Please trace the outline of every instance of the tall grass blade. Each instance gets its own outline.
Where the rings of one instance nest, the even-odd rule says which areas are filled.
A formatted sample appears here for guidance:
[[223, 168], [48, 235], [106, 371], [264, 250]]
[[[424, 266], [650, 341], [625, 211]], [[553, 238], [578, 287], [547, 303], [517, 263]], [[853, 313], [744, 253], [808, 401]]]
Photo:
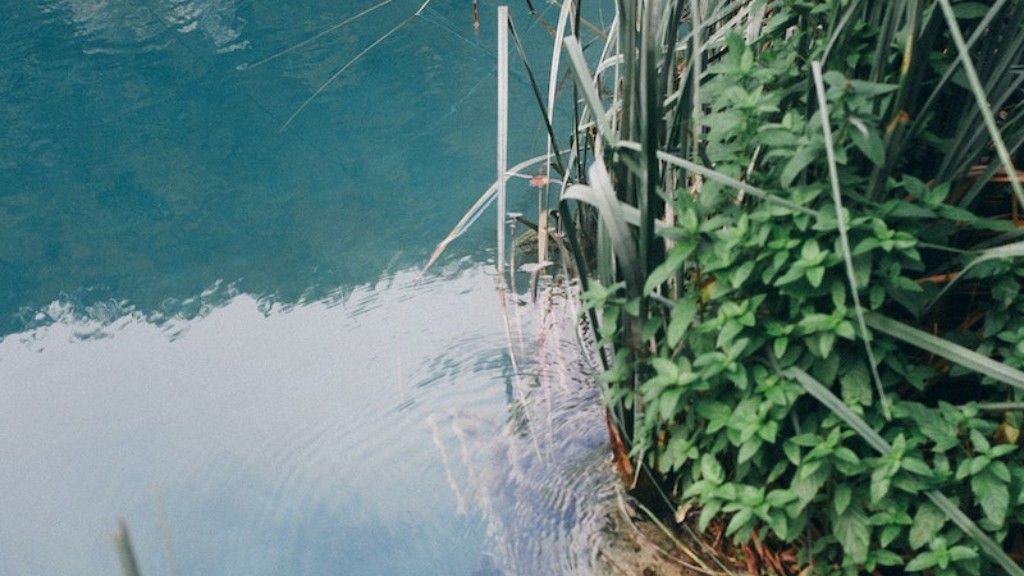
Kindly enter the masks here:
[[[600, 193], [590, 186], [586, 185], [571, 185], [562, 194], [562, 200], [571, 200], [585, 203], [600, 209], [603, 204], [598, 197]], [[613, 201], [616, 205], [613, 211], [616, 215], [615, 217], [620, 218], [629, 225], [639, 228], [641, 215], [638, 208], [617, 199]], [[667, 224], [657, 219], [654, 224], [656, 232], [660, 232], [668, 228]]]
[[[673, 154], [662, 151], [657, 151], [657, 158], [665, 163], [691, 171], [708, 179], [716, 181], [732, 188], [773, 204], [820, 219], [822, 215], [815, 210], [795, 203], [791, 201], [768, 192], [762, 189], [724, 174], [713, 169]], [[637, 142], [621, 140], [616, 145], [617, 149], [640, 153], [641, 145]]]
[[829, 109], [823, 79], [821, 62], [814, 60], [811, 64], [813, 78], [821, 119], [821, 123], [829, 172], [833, 203], [835, 210], [842, 253], [855, 313], [871, 371], [872, 376], [884, 416], [888, 422], [892, 419], [891, 409], [885, 395], [871, 343], [871, 337], [864, 318], [864, 311], [859, 298], [855, 269], [847, 231], [847, 224], [844, 213], [835, 153], [833, 136], [831, 130]]
[[[959, 59], [949, 66], [934, 87], [912, 122], [909, 130], [911, 133], [916, 132], [921, 122], [927, 117], [926, 113], [931, 107], [945, 86], [953, 76], [958, 67]], [[1003, 6], [1009, 0], [996, 0], [966, 42], [965, 47], [969, 51], [982, 36]]]
[[632, 295], [637, 295], [643, 286], [644, 278], [640, 270], [636, 252], [636, 243], [633, 235], [629, 229], [606, 167], [598, 153], [588, 173], [590, 184], [593, 194], [589, 195], [598, 208], [600, 219], [609, 235], [614, 253], [622, 270], [628, 292]]
[[1024, 402], [996, 402], [994, 403], [978, 403], [976, 405], [979, 410], [984, 410], [1001, 412], [1010, 411], [1024, 411]]
[[[844, 33], [848, 24], [850, 23], [856, 11], [861, 10], [861, 0], [853, 0], [846, 8], [838, 23], [835, 27], [821, 57], [821, 62], [827, 64], [829, 56], [839, 40], [850, 36], [849, 32]], [[752, 40], [748, 38], [748, 42]]]
[[552, 122], [552, 117], [549, 113], [532, 69], [530, 65], [524, 48], [511, 19], [508, 19], [508, 33], [516, 48], [521, 61], [524, 67], [531, 85], [532, 91], [535, 97], [541, 112], [548, 135], [549, 141], [549, 149], [553, 149], [556, 170], [560, 175], [564, 175], [566, 171], [561, 156], [557, 151], [558, 146], [557, 139]]
[[969, 84], [999, 159], [1010, 178], [1009, 182], [1019, 202], [1024, 205], [1024, 190], [1000, 131], [996, 124], [989, 100], [983, 87], [971, 57], [949, 0], [938, 0], [954, 43], [959, 53], [959, 57]]
[[[497, 179], [477, 200], [470, 209], [466, 212], [449, 233], [436, 247], [426, 265], [421, 270], [418, 276], [423, 277], [452, 242], [468, 230], [496, 198], [499, 183]], [[508, 172], [517, 173], [547, 160], [547, 155], [540, 155], [514, 165]]]
[[975, 258], [970, 261], [936, 296], [926, 309], [930, 309], [935, 303], [939, 302], [948, 291], [962, 279], [965, 278], [971, 269], [987, 261], [1020, 257], [1024, 257], [1024, 241], [1013, 243], [988, 249], [983, 251]]
[[922, 349], [969, 369], [1024, 391], [1024, 372], [980, 354], [974, 351], [877, 313], [869, 311], [865, 313], [865, 321], [869, 327]]
[[[641, 26], [644, 31], [640, 39], [640, 72], [638, 92], [640, 106], [638, 131], [642, 147], [640, 155], [642, 163], [637, 194], [637, 201], [641, 217], [637, 240], [638, 264], [644, 282], [649, 273], [656, 265], [656, 251], [654, 233], [654, 222], [658, 219], [657, 206], [659, 199], [657, 192], [660, 170], [656, 153], [659, 148], [660, 138], [662, 92], [658, 75], [657, 65], [660, 60], [658, 53], [659, 2], [648, 4], [643, 12]], [[646, 321], [646, 301], [641, 300], [640, 322]]]
[[[564, 36], [566, 25], [576, 1], [564, 1], [560, 9], [554, 33], [554, 48], [551, 54], [546, 111], [545, 120], [550, 127], [554, 120], [554, 113], [560, 65], [560, 60], [562, 52], [558, 47], [560, 39]], [[554, 139], [549, 138], [547, 146], [547, 153], [549, 157], [554, 153], [553, 149], [556, 145]]]
[[776, 370], [781, 375], [797, 382], [810, 394], [845, 422], [867, 442], [872, 448], [883, 454], [887, 454], [891, 449], [891, 445], [865, 421], [859, 416], [837, 396], [830, 391], [827, 387], [805, 371], [794, 366], [781, 370], [775, 358], [772, 358]]
[[497, 195], [498, 202], [497, 217], [497, 269], [499, 277], [503, 277], [504, 272], [506, 195], [507, 167], [508, 98], [508, 37], [509, 27], [508, 9], [506, 5], [498, 6], [498, 23], [497, 48], [498, 52], [497, 75]]
[[124, 520], [120, 519], [118, 522], [118, 527], [113, 536], [114, 543], [122, 573], [122, 576], [140, 576], [140, 572], [138, 566], [132, 546], [127, 526]]
[[959, 508], [943, 494], [936, 491], [927, 491], [926, 496], [956, 524], [965, 534], [979, 545], [984, 553], [997, 563], [1011, 576], [1024, 576], [1024, 569], [1011, 558], [1006, 553], [1001, 547], [986, 534]]
[[577, 86], [581, 91], [593, 117], [598, 126], [598, 133], [610, 144], [614, 144], [617, 138], [611, 128], [608, 117], [598, 95], [593, 78], [591, 76], [582, 52], [581, 46], [578, 39], [568, 35], [562, 41], [569, 58], [570, 69], [574, 77]]
[[[573, 261], [575, 265], [581, 290], [585, 294], [589, 289], [589, 271], [586, 259], [583, 254], [573, 217], [568, 202], [560, 201], [558, 207], [561, 225], [565, 228], [565, 236], [568, 241]], [[607, 346], [598, 346], [598, 354], [602, 368], [605, 372], [610, 368], [611, 362], [608, 356]], [[587, 310], [587, 314], [591, 328], [596, 334], [599, 326], [597, 311], [592, 307]]]
[[309, 38], [291, 46], [284, 50], [262, 59], [252, 64], [241, 65], [240, 69], [245, 70], [254, 68], [265, 64], [289, 53], [305, 46], [330, 33], [335, 31], [344, 26], [359, 19], [368, 14], [392, 2], [394, 0], [384, 0], [324, 30]]
[[[883, 456], [891, 452], [891, 445], [875, 431], [860, 416], [855, 413], [826, 387], [806, 372], [796, 367], [791, 367], [780, 371], [777, 362], [773, 359], [777, 371], [783, 376], [797, 381], [806, 391], [831, 410]], [[974, 540], [989, 557], [1013, 576], [1024, 576], [1024, 569], [1011, 559], [1002, 548], [984, 532], [965, 514], [942, 493], [935, 491], [926, 491], [926, 495], [938, 507], [969, 537]]]
[[[1024, 55], [1024, 35], [1020, 34], [1021, 23], [1024, 18], [1024, 4], [1015, 1], [1004, 7], [984, 28], [975, 48], [967, 47], [977, 56], [972, 60], [983, 87], [988, 110], [1013, 115], [1018, 114], [1019, 86], [1022, 80], [1019, 70], [1021, 60]], [[950, 116], [949, 110], [941, 110], [942, 114], [957, 121], [958, 129], [952, 138], [950, 148], [956, 152], [945, 156], [936, 174], [939, 181], [957, 178], [992, 152], [988, 125], [984, 121], [983, 110], [969, 100], [977, 101], [971, 88], [966, 102], [962, 103], [963, 108]], [[1003, 137], [1005, 141], [1018, 140], [1019, 124], [1015, 129], [1011, 120], [1003, 123]], [[949, 67], [969, 79], [966, 69], [961, 70], [960, 51], [954, 51], [955, 59]], [[944, 102], [942, 108], [947, 108], [950, 103]], [[933, 11], [942, 18], [938, 8]], [[987, 15], [992, 15], [991, 8]]]

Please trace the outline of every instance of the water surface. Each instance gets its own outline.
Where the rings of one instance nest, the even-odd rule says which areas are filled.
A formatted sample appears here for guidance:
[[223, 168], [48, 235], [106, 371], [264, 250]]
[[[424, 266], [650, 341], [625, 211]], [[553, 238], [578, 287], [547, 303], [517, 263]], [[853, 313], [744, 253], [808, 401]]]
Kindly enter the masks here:
[[[436, 244], [494, 178], [494, 7], [480, 3], [481, 31], [475, 35], [469, 1], [433, 0], [417, 18], [420, 0], [357, 3], [244, 0], [41, 0], [12, 4], [0, 29], [0, 335], [0, 574], [116, 574], [111, 531], [125, 518], [145, 574], [413, 574], [588, 573], [596, 523], [587, 504], [606, 492], [600, 415], [582, 363], [538, 361], [526, 351], [540, 339], [568, 351], [534, 305], [518, 306], [514, 340], [527, 360], [513, 366], [490, 261], [494, 213], [460, 238], [431, 275], [421, 278], [418, 271]], [[544, 146], [527, 81], [514, 73], [510, 159], [536, 155]], [[538, 66], [551, 41], [521, 6], [511, 10]], [[535, 203], [525, 179], [511, 184], [510, 210], [527, 211]], [[269, 61], [263, 61], [373, 7], [365, 16]], [[390, 32], [386, 39], [342, 71], [362, 51]], [[289, 120], [336, 73], [338, 78]], [[535, 3], [550, 21], [556, 9]]]

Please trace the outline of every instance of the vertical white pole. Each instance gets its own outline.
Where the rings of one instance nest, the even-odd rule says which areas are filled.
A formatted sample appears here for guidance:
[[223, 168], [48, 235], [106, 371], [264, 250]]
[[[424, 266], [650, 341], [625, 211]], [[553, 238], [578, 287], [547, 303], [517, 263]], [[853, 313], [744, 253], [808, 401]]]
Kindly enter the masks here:
[[498, 6], [498, 34], [497, 38], [498, 60], [497, 83], [497, 158], [498, 181], [497, 198], [497, 267], [499, 276], [503, 277], [505, 262], [505, 230], [506, 198], [507, 148], [508, 100], [508, 12], [507, 5]]

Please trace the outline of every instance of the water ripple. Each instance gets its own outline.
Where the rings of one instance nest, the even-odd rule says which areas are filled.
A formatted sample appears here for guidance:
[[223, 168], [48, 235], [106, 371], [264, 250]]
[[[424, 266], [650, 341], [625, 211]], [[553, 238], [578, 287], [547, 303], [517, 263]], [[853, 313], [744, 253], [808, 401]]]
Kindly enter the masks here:
[[505, 574], [596, 574], [596, 556], [606, 523], [606, 504], [616, 497], [616, 483], [609, 464], [604, 415], [590, 362], [581, 356], [571, 319], [576, 317], [567, 307], [567, 300], [556, 299], [519, 311], [514, 323], [519, 374], [508, 374], [508, 412], [504, 420], [492, 420], [470, 410], [451, 410], [432, 415], [434, 442], [445, 463], [447, 477], [462, 512], [478, 510], [487, 518], [493, 572]]
[[113, 55], [136, 54], [165, 49], [179, 39], [175, 36], [199, 33], [219, 54], [247, 48], [250, 43], [243, 37], [244, 21], [238, 16], [236, 2], [232, 0], [170, 0], [147, 2], [109, 2], [105, 0], [57, 0], [44, 5], [44, 11], [62, 14], [66, 22], [73, 27], [77, 36], [85, 38], [91, 42], [82, 50], [87, 54], [102, 54]]

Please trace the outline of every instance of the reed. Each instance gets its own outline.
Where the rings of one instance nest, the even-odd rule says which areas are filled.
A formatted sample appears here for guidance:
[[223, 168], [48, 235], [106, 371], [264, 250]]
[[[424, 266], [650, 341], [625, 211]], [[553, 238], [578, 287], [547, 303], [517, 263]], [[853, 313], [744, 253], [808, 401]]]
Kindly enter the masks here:
[[127, 526], [123, 520], [119, 520], [118, 528], [113, 535], [113, 539], [121, 570], [123, 576], [139, 576], [140, 573], [131, 542]]
[[[729, 543], [751, 573], [839, 573], [1024, 574], [1024, 460], [1019, 449], [1024, 381], [1024, 333], [1019, 206], [1024, 197], [1015, 161], [1024, 138], [1024, 2], [832, 0], [618, 0], [599, 56], [581, 35], [581, 2], [565, 2], [555, 27], [551, 84], [565, 60], [574, 88], [559, 101], [552, 87], [540, 105], [553, 150], [568, 150], [566, 159], [548, 154], [547, 165], [557, 173], [559, 229], [578, 277], [600, 352], [617, 463], [636, 499], [666, 524], [702, 533], [709, 541]], [[560, 105], [575, 121], [564, 143], [549, 120]]]

